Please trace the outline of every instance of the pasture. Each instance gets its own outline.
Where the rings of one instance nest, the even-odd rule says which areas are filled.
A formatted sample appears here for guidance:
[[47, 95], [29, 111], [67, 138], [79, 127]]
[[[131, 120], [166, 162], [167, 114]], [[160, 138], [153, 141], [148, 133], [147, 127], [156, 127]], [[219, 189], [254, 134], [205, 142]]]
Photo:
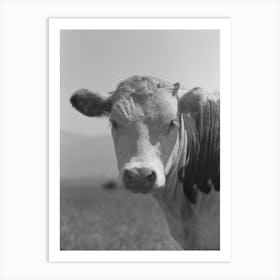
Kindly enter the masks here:
[[107, 181], [101, 182], [99, 179], [61, 180], [60, 232], [60, 249], [63, 250], [176, 250], [177, 248], [175, 243], [171, 237], [163, 214], [156, 202], [148, 195], [132, 194], [117, 188], [103, 188]]

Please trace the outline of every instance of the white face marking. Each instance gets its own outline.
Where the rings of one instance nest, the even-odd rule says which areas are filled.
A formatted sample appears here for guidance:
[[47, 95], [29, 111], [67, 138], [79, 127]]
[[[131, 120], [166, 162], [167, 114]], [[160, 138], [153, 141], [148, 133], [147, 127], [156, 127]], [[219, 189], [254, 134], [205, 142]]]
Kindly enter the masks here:
[[131, 170], [139, 168], [145, 168], [155, 172], [156, 178], [153, 184], [152, 189], [160, 188], [165, 186], [166, 176], [177, 154], [179, 143], [179, 129], [178, 102], [176, 97], [170, 91], [162, 89], [154, 93], [140, 94], [138, 91], [130, 94], [118, 94], [114, 101], [110, 116], [110, 120], [112, 124], [112, 132], [119, 171], [119, 181], [123, 186], [123, 176], [124, 170]]

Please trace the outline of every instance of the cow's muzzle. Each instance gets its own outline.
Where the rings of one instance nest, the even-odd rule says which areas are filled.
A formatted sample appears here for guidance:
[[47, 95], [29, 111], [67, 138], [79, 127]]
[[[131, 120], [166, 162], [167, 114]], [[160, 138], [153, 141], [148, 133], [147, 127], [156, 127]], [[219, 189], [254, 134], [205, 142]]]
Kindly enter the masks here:
[[156, 181], [156, 173], [154, 170], [147, 168], [138, 168], [134, 167], [136, 168], [125, 169], [123, 173], [123, 181], [126, 188], [133, 192], [137, 193], [141, 193], [145, 194], [150, 192], [154, 186]]

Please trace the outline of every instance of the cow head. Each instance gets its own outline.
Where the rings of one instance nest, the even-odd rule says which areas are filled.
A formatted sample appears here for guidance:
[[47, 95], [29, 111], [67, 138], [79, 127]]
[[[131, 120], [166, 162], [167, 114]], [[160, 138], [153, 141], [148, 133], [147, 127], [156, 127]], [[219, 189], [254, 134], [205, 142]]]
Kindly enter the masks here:
[[199, 89], [195, 89], [178, 98], [179, 84], [172, 84], [156, 78], [139, 76], [134, 76], [119, 84], [116, 90], [108, 94], [104, 94], [94, 93], [83, 89], [78, 91], [73, 94], [70, 100], [73, 106], [84, 115], [92, 117], [97, 116], [108, 116], [111, 124], [111, 130], [116, 153], [119, 171], [119, 177], [121, 184], [133, 192], [147, 193], [151, 191], [164, 187], [166, 183], [166, 177], [178, 155], [180, 136], [180, 128], [182, 124], [181, 113], [193, 113], [199, 110], [200, 106], [204, 98]]

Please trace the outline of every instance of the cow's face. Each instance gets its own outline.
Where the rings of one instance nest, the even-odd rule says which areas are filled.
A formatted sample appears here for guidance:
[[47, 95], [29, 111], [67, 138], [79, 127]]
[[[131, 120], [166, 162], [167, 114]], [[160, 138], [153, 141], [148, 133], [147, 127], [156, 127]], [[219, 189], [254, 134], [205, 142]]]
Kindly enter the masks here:
[[155, 92], [145, 92], [145, 89], [139, 88], [134, 92], [124, 94], [120, 93], [116, 94], [111, 111], [110, 118], [112, 126], [112, 132], [121, 180], [124, 186], [133, 191], [138, 192], [148, 192], [152, 189], [163, 187], [165, 184], [165, 177], [169, 170], [177, 150], [178, 143], [179, 127], [178, 102], [176, 96], [172, 95], [172, 92], [165, 90], [159, 90]]
[[[167, 83], [160, 80], [143, 77], [133, 77], [121, 83], [115, 91], [108, 95], [103, 95], [82, 90], [75, 93], [71, 98], [72, 105], [80, 112], [88, 116], [93, 116], [108, 115], [111, 123], [111, 127], [117, 159], [119, 171], [119, 180], [122, 185], [133, 192], [147, 193], [153, 190], [164, 187], [166, 182], [166, 177], [177, 155], [179, 144], [180, 115], [178, 103], [177, 92], [178, 88], [172, 84]], [[180, 108], [190, 107], [190, 104], [183, 104]]]

